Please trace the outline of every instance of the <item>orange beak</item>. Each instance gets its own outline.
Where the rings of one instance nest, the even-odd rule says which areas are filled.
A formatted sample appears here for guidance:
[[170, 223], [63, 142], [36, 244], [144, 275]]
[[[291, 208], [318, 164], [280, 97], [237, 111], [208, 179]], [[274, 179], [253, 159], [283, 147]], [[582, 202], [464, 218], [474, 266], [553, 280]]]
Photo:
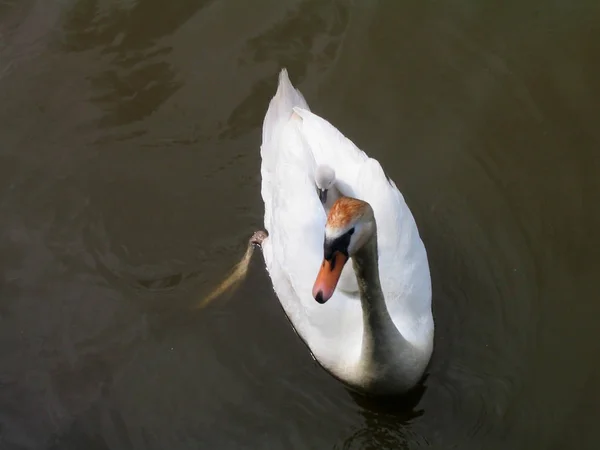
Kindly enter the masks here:
[[312, 293], [316, 301], [322, 304], [331, 298], [334, 292], [344, 266], [348, 259], [346, 255], [336, 250], [330, 260], [324, 259], [314, 284]]

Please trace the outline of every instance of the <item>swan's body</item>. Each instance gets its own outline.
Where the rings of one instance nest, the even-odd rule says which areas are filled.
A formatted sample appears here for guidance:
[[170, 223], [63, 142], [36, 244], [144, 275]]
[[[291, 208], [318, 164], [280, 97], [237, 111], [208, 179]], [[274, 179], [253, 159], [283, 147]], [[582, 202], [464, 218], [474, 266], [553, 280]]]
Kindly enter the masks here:
[[[375, 394], [395, 394], [407, 391], [420, 380], [432, 355], [434, 328], [431, 307], [431, 283], [426, 251], [409, 208], [394, 183], [388, 180], [378, 162], [370, 158], [328, 122], [311, 112], [301, 93], [294, 88], [284, 69], [280, 75], [278, 88], [264, 119], [261, 152], [262, 195], [265, 206], [264, 224], [269, 236], [262, 243], [264, 259], [276, 293], [289, 319], [318, 362], [333, 375], [354, 389]], [[330, 208], [329, 217], [320, 201], [315, 182], [315, 169], [325, 164], [335, 170], [335, 185], [342, 196]], [[350, 256], [352, 263], [344, 266]]]

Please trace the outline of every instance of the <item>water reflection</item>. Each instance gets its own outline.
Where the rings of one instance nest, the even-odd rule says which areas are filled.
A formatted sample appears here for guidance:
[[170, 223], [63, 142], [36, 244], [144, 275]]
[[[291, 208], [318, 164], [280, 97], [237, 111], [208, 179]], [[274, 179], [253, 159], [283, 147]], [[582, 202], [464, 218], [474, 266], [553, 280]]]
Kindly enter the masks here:
[[[349, 19], [349, 6], [347, 1], [336, 0], [325, 2], [317, 0], [302, 2], [296, 7], [286, 13], [285, 17], [257, 36], [247, 40], [242, 49], [238, 61], [241, 68], [250, 65], [254, 66], [264, 64], [278, 71], [280, 67], [286, 67], [293, 75], [295, 84], [300, 84], [306, 76], [309, 69], [313, 72], [327, 70], [335, 60]], [[254, 83], [251, 93], [233, 109], [226, 123], [227, 128], [218, 135], [222, 139], [229, 139], [238, 137], [261, 126], [268, 103], [273, 94], [273, 83], [272, 70], [259, 81]], [[277, 62], [275, 68], [272, 62]]]
[[423, 437], [418, 435], [414, 430], [412, 425], [415, 420], [424, 414], [424, 410], [419, 405], [426, 390], [427, 374], [422, 382], [407, 394], [399, 397], [379, 398], [375, 399], [351, 393], [352, 398], [361, 408], [361, 414], [364, 419], [364, 425], [357, 430], [352, 432], [344, 441], [340, 448], [347, 449], [363, 449], [367, 450], [388, 449], [403, 449], [410, 448], [415, 445], [426, 443]]
[[67, 14], [63, 26], [63, 45], [66, 51], [76, 52], [98, 50], [100, 55], [109, 61], [110, 69], [91, 74], [88, 79], [95, 94], [89, 99], [105, 111], [98, 125], [104, 127], [122, 126], [141, 120], [154, 112], [182, 86], [182, 81], [178, 80], [175, 71], [167, 60], [172, 48], [163, 41], [199, 10], [209, 4], [209, 0], [173, 2], [164, 2], [157, 0], [143, 0], [106, 7], [97, 0], [79, 0]]

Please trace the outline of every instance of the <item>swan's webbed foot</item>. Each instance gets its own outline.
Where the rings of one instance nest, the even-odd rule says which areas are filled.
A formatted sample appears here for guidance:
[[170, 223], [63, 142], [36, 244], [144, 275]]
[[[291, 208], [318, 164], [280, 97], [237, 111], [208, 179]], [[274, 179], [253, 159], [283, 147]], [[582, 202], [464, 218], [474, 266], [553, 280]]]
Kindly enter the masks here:
[[257, 247], [261, 247], [262, 244], [264, 240], [268, 237], [268, 233], [263, 230], [259, 230], [255, 232], [249, 240], [249, 243]]

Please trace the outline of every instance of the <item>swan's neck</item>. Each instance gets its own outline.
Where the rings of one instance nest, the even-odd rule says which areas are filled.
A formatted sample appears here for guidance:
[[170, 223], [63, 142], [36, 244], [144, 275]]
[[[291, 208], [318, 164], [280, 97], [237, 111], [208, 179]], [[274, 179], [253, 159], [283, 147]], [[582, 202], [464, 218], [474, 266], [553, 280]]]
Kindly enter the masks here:
[[[410, 345], [396, 327], [389, 313], [381, 286], [379, 274], [376, 232], [372, 237], [353, 257], [353, 263], [358, 283], [363, 315], [363, 336], [360, 360], [357, 364], [362, 378], [361, 383], [368, 385], [371, 390], [375, 389], [378, 383], [411, 384], [412, 380], [397, 379], [402, 370], [398, 371], [398, 364], [402, 365], [402, 360], [410, 351]], [[410, 374], [406, 373], [406, 377], [410, 377]]]

